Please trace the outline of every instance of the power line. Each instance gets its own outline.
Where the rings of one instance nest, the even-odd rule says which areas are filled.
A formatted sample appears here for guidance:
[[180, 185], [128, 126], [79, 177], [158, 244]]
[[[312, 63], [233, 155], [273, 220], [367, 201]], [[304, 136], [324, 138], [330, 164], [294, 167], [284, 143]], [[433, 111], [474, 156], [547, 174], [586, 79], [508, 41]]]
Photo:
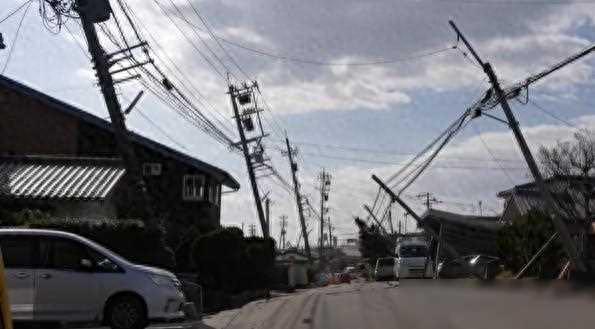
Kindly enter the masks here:
[[578, 129], [575, 125], [568, 121], [561, 118], [545, 108], [538, 104], [533, 100], [529, 98], [529, 103], [542, 112], [548, 116], [564, 124], [569, 127], [573, 128]]
[[[209, 111], [213, 113], [220, 118], [215, 118], [227, 132], [233, 135], [234, 131], [228, 126], [230, 124], [222, 114], [214, 108], [214, 106], [210, 103], [205, 95], [196, 87], [194, 83], [175, 62], [164, 48], [142, 22], [131, 7], [124, 2], [123, 4], [132, 17], [149, 38], [152, 42], [148, 45], [152, 49], [154, 44], [157, 50], [161, 52], [165, 57], [165, 61], [156, 50], [154, 54], [158, 60], [162, 62], [170, 73], [174, 72], [173, 75], [183, 88], [197, 101]], [[176, 72], [183, 78], [178, 78], [175, 73]], [[168, 63], [175, 69], [172, 70]]]
[[[27, 6], [19, 22], [16, 30], [15, 35], [10, 47], [9, 52], [5, 61], [2, 69], [0, 74], [4, 74], [11, 60], [13, 52], [16, 47], [21, 28], [24, 20], [32, 3], [30, 0], [29, 2], [25, 3]], [[19, 9], [21, 8], [20, 6]]]
[[23, 8], [26, 6], [28, 7], [33, 0], [30, 0], [26, 1], [22, 4], [13, 10], [8, 13], [7, 16], [6, 16], [0, 20], [0, 24], [4, 22], [11, 17], [17, 13]]
[[497, 159], [483, 138], [482, 135], [481, 131], [475, 126], [473, 126], [483, 146], [489, 154], [491, 158], [495, 161], [502, 172], [508, 179], [510, 183], [514, 186], [515, 185], [513, 180], [511, 177], [501, 164]]
[[[362, 66], [385, 65], [418, 60], [427, 57], [431, 57], [456, 48], [456, 46], [451, 46], [437, 49], [422, 51], [421, 52], [400, 58], [392, 59], [382, 59], [364, 62], [339, 62], [325, 61], [303, 58], [275, 53], [271, 51], [260, 49], [242, 44], [217, 35], [213, 33], [213, 37], [225, 43], [236, 47], [256, 54], [283, 61], [320, 66]], [[187, 23], [200, 31], [206, 32], [199, 27], [186, 20]], [[184, 17], [177, 17], [185, 20]]]
[[[359, 162], [379, 164], [395, 165], [402, 166], [407, 163], [401, 162], [397, 162], [377, 160], [363, 159], [357, 158], [336, 156], [321, 154], [302, 152], [303, 154], [315, 157], [328, 158], [330, 159], [341, 160]], [[501, 168], [494, 167], [472, 166], [445, 165], [434, 165], [433, 167], [437, 168], [446, 169], [456, 169], [479, 170], [484, 170], [482, 169], [491, 170], [500, 170]], [[513, 170], [524, 170], [527, 168], [519, 167], [507, 167], [504, 169]]]
[[167, 12], [161, 5], [157, 0], [153, 0], [153, 3], [160, 9], [162, 13], [173, 25], [179, 32], [183, 37], [192, 47], [207, 63], [215, 72], [219, 77], [226, 81], [226, 77], [214, 64], [209, 57], [204, 54], [199, 48], [184, 32], [175, 22]]
[[[415, 155], [412, 153], [407, 153], [390, 150], [384, 150], [344, 145], [328, 144], [305, 142], [296, 141], [292, 143], [298, 145], [336, 149], [357, 152], [388, 155], [391, 156], [398, 156], [409, 157]], [[442, 158], [445, 159], [474, 162], [492, 162], [493, 160], [483, 158], [467, 157], [459, 157], [455, 156], [443, 155]], [[498, 161], [509, 162], [520, 162], [520, 160], [514, 159], [505, 159], [499, 158]]]

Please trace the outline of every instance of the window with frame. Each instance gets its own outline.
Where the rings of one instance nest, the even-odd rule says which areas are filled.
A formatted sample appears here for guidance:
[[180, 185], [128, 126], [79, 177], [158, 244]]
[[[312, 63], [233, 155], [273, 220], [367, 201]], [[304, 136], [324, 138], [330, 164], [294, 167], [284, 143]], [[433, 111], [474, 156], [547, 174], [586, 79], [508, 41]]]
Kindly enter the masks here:
[[82, 268], [81, 261], [84, 259], [89, 259], [87, 248], [78, 242], [72, 240], [61, 238], [48, 237], [48, 238], [41, 238], [41, 249], [42, 267], [60, 270], [80, 271]]
[[0, 238], [0, 245], [2, 252], [5, 268], [30, 268], [34, 267], [36, 246], [36, 239], [28, 236], [5, 236]]
[[200, 175], [184, 175], [183, 180], [183, 199], [189, 201], [199, 201], [204, 200], [205, 196], [205, 180], [204, 176]]

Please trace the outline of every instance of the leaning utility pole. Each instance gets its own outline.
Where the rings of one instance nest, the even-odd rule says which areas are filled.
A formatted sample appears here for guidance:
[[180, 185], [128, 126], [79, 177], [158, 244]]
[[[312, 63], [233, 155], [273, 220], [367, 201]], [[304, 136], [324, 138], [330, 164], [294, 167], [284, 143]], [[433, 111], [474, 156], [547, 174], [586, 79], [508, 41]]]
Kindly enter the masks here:
[[304, 244], [306, 255], [309, 261], [312, 262], [311, 252], [309, 242], [307, 229], [305, 221], [303, 207], [302, 198], [300, 190], [300, 185], [297, 176], [298, 166], [296, 162], [294, 162], [293, 156], [296, 150], [291, 148], [288, 137], [286, 137], [285, 140], [286, 141], [287, 153], [290, 165], [290, 169], [292, 173], [293, 184], [294, 188], [294, 193], [297, 206], [301, 229], [301, 235], [304, 239]]
[[[241, 144], [241, 148], [245, 159], [248, 173], [255, 202], [258, 217], [263, 235], [266, 238], [270, 236], [263, 209], [255, 172], [255, 165], [264, 163], [263, 156], [264, 150], [260, 142], [262, 138], [266, 136], [262, 131], [262, 126], [258, 115], [261, 135], [247, 140], [244, 128], [249, 131], [254, 130], [254, 124], [251, 117], [254, 114], [259, 115], [259, 110], [254, 100], [254, 96], [253, 89], [256, 85], [249, 86], [245, 84], [239, 89], [230, 83], [228, 93], [229, 93], [240, 139], [240, 142], [233, 145]], [[246, 108], [240, 116], [237, 101], [242, 105], [253, 104], [255, 107]], [[254, 152], [250, 153], [248, 143], [257, 143]]]
[[509, 105], [505, 94], [500, 85], [497, 77], [490, 63], [483, 62], [452, 20], [448, 22], [479, 64], [481, 66], [491, 82], [493, 91], [501, 106], [506, 116], [508, 124], [511, 129], [534, 179], [537, 186], [546, 205], [550, 210], [550, 217], [563, 243], [566, 252], [579, 272], [587, 272], [588, 268], [585, 262], [579, 254], [575, 244], [569, 232], [567, 225], [559, 216], [555, 200], [551, 192], [547, 187], [544, 180], [522, 133], [514, 115]]
[[[109, 7], [109, 3], [105, 0], [105, 4], [89, 5], [87, 1], [77, 0], [74, 8], [79, 15], [84, 33], [92, 59], [100, 87], [109, 115], [118, 151], [124, 162], [130, 179], [136, 186], [142, 199], [142, 208], [150, 224], [155, 224], [155, 216], [150, 198], [133, 148], [125, 122], [121, 107], [114, 86], [113, 74], [128, 70], [147, 63], [138, 63], [131, 66], [110, 72], [110, 67], [123, 58], [128, 58], [128, 55], [115, 60], [114, 56], [130, 51], [131, 49], [143, 46], [145, 44], [141, 44], [109, 54], [106, 54], [100, 43], [94, 24], [103, 22], [109, 20], [111, 11]], [[131, 106], [134, 106], [135, 102], [125, 111], [129, 111]]]
[[323, 257], [324, 235], [324, 216], [326, 212], [327, 208], [325, 208], [325, 202], [328, 201], [328, 193], [330, 189], [331, 180], [331, 176], [324, 170], [319, 174], [320, 186], [320, 232], [319, 241], [319, 257], [321, 261]]

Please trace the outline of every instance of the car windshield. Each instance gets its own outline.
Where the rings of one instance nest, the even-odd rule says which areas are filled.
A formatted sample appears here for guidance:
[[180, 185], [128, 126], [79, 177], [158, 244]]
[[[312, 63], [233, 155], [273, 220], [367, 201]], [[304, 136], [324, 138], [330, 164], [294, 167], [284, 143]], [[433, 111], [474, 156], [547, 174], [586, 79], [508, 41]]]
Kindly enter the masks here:
[[400, 257], [426, 257], [427, 253], [427, 247], [422, 245], [409, 245], [405, 246], [401, 246], [399, 252]]

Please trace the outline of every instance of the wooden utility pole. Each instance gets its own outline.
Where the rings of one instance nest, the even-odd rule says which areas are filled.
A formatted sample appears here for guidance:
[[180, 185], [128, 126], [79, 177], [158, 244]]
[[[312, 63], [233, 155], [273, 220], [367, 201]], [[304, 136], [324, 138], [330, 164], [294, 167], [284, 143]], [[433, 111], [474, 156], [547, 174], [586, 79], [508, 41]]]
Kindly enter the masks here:
[[283, 250], [286, 248], [286, 237], [287, 217], [286, 215], [282, 215], [280, 218], [280, 229], [281, 227], [280, 234], [280, 249]]
[[327, 221], [328, 229], [328, 242], [329, 248], [332, 248], [332, 226], [330, 216]]
[[[140, 45], [121, 50], [112, 54], [106, 54], [99, 41], [94, 24], [109, 20], [110, 16], [109, 6], [105, 7], [105, 11], [87, 5], [86, 1], [77, 0], [75, 8], [80, 18], [82, 26], [102, 94], [109, 114], [118, 152], [122, 158], [125, 164], [128, 176], [139, 192], [143, 204], [141, 208], [144, 216], [148, 219], [149, 224], [157, 224], [151, 200], [144, 181], [141, 172], [129, 135], [125, 122], [121, 107], [114, 86], [114, 82], [110, 68], [111, 66], [110, 59], [115, 55], [130, 51], [133, 48], [139, 47]], [[130, 67], [117, 70], [121, 72], [143, 64], [136, 64]]]
[[267, 196], [265, 199], [265, 219], [268, 233], [269, 231], [270, 233], [270, 198]]
[[323, 257], [324, 239], [324, 222], [325, 214], [327, 209], [324, 205], [328, 198], [328, 193], [330, 189], [331, 180], [331, 176], [323, 169], [323, 170], [319, 176], [320, 184], [320, 226], [319, 257], [321, 261]]
[[267, 226], [263, 209], [259, 190], [256, 178], [254, 166], [255, 156], [250, 153], [248, 146], [249, 141], [247, 141], [241, 116], [240, 115], [237, 102], [237, 98], [240, 97], [246, 98], [251, 102], [251, 98], [253, 97], [252, 88], [247, 86], [241, 89], [241, 90], [230, 84], [228, 93], [229, 93], [234, 114], [234, 118], [236, 122], [240, 140], [241, 147], [245, 160], [257, 211], [257, 215], [261, 226], [262, 233], [265, 238], [269, 237], [269, 231]]
[[302, 198], [300, 190], [300, 185], [297, 176], [298, 166], [296, 162], [294, 162], [293, 156], [296, 151], [291, 148], [288, 137], [285, 138], [287, 150], [287, 154], [290, 164], [290, 169], [292, 173], [294, 192], [297, 207], [301, 230], [301, 235], [304, 240], [304, 246], [307, 258], [310, 263], [312, 262], [312, 258], [311, 253], [309, 242], [307, 229], [305, 220], [304, 215]]
[[586, 263], [580, 255], [570, 234], [566, 223], [560, 218], [554, 197], [546, 185], [542, 175], [521, 131], [517, 121], [508, 103], [507, 98], [500, 85], [497, 77], [490, 63], [486, 62], [484, 63], [452, 20], [448, 22], [466, 46], [487, 75], [492, 85], [492, 89], [502, 108], [506, 116], [508, 124], [511, 129], [521, 151], [542, 197], [550, 211], [550, 217], [559, 235], [567, 254], [579, 272], [587, 272], [588, 268]]

